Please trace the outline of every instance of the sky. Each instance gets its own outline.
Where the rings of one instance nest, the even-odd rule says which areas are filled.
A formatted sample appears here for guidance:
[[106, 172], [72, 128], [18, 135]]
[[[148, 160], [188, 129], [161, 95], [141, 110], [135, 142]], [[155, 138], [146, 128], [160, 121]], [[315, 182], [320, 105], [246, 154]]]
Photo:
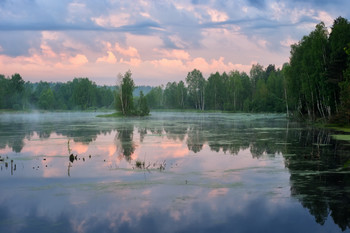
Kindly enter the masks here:
[[155, 86], [185, 79], [188, 73], [194, 69], [200, 70], [206, 79], [212, 73], [236, 70], [248, 73], [252, 65], [258, 63], [266, 67], [270, 64], [275, 64], [277, 68], [289, 61], [290, 45], [298, 42], [304, 35], [308, 35], [319, 22], [323, 21], [330, 31], [334, 20], [339, 16], [350, 19], [350, 0], [344, 0], [172, 0], [19, 0], [0, 0], [0, 73], [9, 76], [18, 72], [25, 81], [37, 82], [41, 80], [51, 82], [65, 82], [77, 77], [87, 77], [100, 85], [114, 85], [117, 81], [117, 76], [131, 70], [135, 85], [148, 85]]

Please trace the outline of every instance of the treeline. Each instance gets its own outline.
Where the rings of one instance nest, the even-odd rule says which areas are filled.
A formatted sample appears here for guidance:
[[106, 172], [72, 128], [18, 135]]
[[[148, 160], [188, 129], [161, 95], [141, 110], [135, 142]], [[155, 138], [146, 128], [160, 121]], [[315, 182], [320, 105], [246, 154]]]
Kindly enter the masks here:
[[10, 77], [5, 77], [4, 75], [0, 75], [0, 109], [10, 109], [21, 110], [32, 109], [55, 110], [83, 110], [101, 108], [114, 108], [114, 88], [106, 86], [98, 86], [87, 78], [74, 78], [73, 80], [66, 83], [53, 83], [43, 82], [35, 83], [25, 82], [19, 74], [15, 74]]
[[[217, 72], [212, 74], [206, 79], [200, 71], [196, 69], [188, 73], [184, 81], [174, 82], [169, 82], [164, 86], [153, 87], [146, 95], [147, 103], [151, 109], [182, 109], [217, 110], [239, 112], [284, 112], [307, 118], [311, 120], [322, 119], [326, 121], [335, 120], [350, 124], [350, 24], [347, 19], [339, 17], [334, 21], [330, 34], [323, 22], [319, 23], [309, 35], [303, 37], [298, 43], [291, 46], [291, 54], [289, 63], [285, 63], [281, 69], [272, 64], [265, 68], [259, 64], [254, 64], [249, 73], [235, 71], [221, 73]], [[50, 110], [55, 109], [84, 109], [107, 107], [112, 108], [118, 104], [114, 99], [118, 92], [118, 88], [104, 86], [100, 87], [86, 78], [75, 78], [72, 82], [62, 83], [52, 83], [42, 82], [35, 84], [24, 82], [19, 74], [15, 74], [9, 79], [0, 74], [0, 109], [18, 109], [37, 108]]]
[[205, 79], [200, 71], [196, 69], [188, 73], [185, 82], [169, 82], [165, 87], [159, 86], [152, 89], [146, 96], [151, 108], [168, 108], [185, 109], [237, 111], [252, 112], [282, 112], [291, 113], [311, 120], [322, 119], [326, 121], [335, 120], [350, 124], [350, 23], [346, 18], [338, 17], [334, 22], [330, 34], [322, 21], [309, 35], [303, 37], [298, 43], [291, 46], [290, 63], [285, 63], [282, 69], [277, 69], [272, 64], [265, 68], [258, 64], [252, 66], [249, 77], [245, 72], [233, 71], [221, 74], [217, 72]]
[[350, 24], [348, 20], [339, 16], [334, 22], [330, 34], [322, 21], [309, 35], [303, 37], [301, 41], [291, 47], [291, 52], [290, 63], [286, 68], [288, 92], [288, 102], [291, 107], [301, 115], [306, 115], [310, 119], [314, 120], [320, 118], [330, 120], [334, 119], [346, 123], [350, 123]]
[[187, 86], [183, 81], [177, 82], [168, 82], [165, 87], [159, 86], [152, 89], [146, 96], [146, 97], [151, 108], [164, 108], [187, 109], [210, 110], [235, 111], [254, 112], [286, 112], [285, 93], [286, 86], [285, 83], [285, 76], [283, 71], [275, 68], [275, 65], [269, 65], [266, 69], [262, 66], [257, 64], [252, 66], [249, 77], [245, 72], [233, 71], [227, 74], [226, 72], [222, 73], [216, 72], [205, 79], [200, 71], [195, 69], [187, 74], [186, 81]]

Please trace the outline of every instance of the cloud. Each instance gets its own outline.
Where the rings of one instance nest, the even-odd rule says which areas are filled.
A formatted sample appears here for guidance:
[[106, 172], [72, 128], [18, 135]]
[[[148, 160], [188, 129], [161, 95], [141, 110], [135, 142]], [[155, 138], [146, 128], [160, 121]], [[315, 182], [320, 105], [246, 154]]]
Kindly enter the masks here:
[[295, 40], [290, 37], [287, 38], [279, 43], [282, 45], [282, 46], [290, 48], [290, 47], [292, 44], [296, 44], [298, 41], [299, 40]]
[[223, 22], [228, 20], [228, 17], [225, 12], [221, 12], [214, 9], [208, 9], [208, 14], [210, 15], [212, 22]]
[[115, 43], [115, 47], [114, 45], [116, 51], [121, 54], [128, 57], [135, 57], [139, 58], [140, 56], [136, 48], [130, 46], [126, 49], [122, 48], [118, 43]]
[[97, 63], [101, 62], [105, 62], [108, 63], [113, 64], [117, 63], [117, 60], [115, 56], [111, 51], [107, 51], [107, 56], [101, 57], [97, 59]]
[[135, 67], [139, 66], [142, 62], [142, 60], [137, 58], [131, 58], [128, 60], [124, 60], [123, 58], [119, 61], [122, 63], [126, 64], [130, 66]]
[[5, 54], [14, 57], [22, 55], [26, 55], [27, 57], [30, 53], [30, 50], [34, 48], [35, 49], [39, 49], [40, 47], [40, 38], [39, 40], [37, 39], [41, 36], [40, 32], [31, 32], [26, 31], [22, 32], [18, 31], [12, 32], [4, 32], [0, 31], [0, 46], [2, 47], [2, 51], [0, 51], [0, 54]]
[[265, 7], [265, 0], [248, 0], [248, 3], [252, 6], [259, 9], [264, 9]]
[[89, 62], [88, 61], [88, 60], [86, 56], [82, 54], [77, 54], [76, 56], [72, 57], [69, 58], [69, 62], [74, 65], [81, 66], [79, 65], [83, 65]]
[[236, 1], [204, 0], [154, 1], [148, 0], [128, 1], [77, 1], [73, 0], [57, 1], [30, 1], [26, 0], [0, 1], [0, 71], [7, 74], [19, 71], [22, 76], [30, 78], [55, 78], [68, 79], [78, 74], [98, 77], [107, 82], [115, 78], [115, 74], [131, 68], [141, 82], [146, 80], [157, 84], [161, 81], [151, 79], [176, 80], [183, 79], [187, 72], [196, 67], [203, 70], [206, 75], [216, 71], [229, 71], [233, 69], [248, 71], [253, 61], [257, 61], [265, 66], [272, 63], [278, 66], [288, 61], [290, 44], [296, 42], [309, 33], [319, 21], [324, 21], [327, 26], [331, 25], [334, 19], [340, 15], [349, 19], [350, 1], [342, 0], [329, 1], [323, 0], [282, 0], [242, 0]]
[[184, 50], [176, 49], [169, 50], [163, 49], [159, 49], [155, 48], [154, 51], [160, 54], [161, 56], [169, 58], [173, 58], [183, 60], [189, 60], [190, 58], [190, 57], [189, 53]]
[[128, 25], [130, 17], [130, 14], [124, 13], [119, 13], [121, 14], [116, 14], [104, 16], [94, 17], [92, 19], [93, 23], [94, 22], [98, 25], [102, 27], [106, 27], [109, 28], [113, 27], [115, 28], [123, 26]]

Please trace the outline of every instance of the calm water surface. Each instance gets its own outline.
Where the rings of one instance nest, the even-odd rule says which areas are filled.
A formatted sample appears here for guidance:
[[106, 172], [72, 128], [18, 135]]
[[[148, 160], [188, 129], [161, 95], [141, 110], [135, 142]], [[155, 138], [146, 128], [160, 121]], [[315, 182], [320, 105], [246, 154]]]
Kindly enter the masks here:
[[350, 232], [350, 147], [348, 142], [334, 140], [331, 136], [340, 132], [316, 129], [299, 123], [287, 121], [283, 115], [265, 114], [232, 114], [152, 113], [151, 117], [122, 119], [97, 118], [95, 113], [33, 113], [29, 114], [0, 114], [0, 182], [1, 186], [0, 205], [0, 232]]

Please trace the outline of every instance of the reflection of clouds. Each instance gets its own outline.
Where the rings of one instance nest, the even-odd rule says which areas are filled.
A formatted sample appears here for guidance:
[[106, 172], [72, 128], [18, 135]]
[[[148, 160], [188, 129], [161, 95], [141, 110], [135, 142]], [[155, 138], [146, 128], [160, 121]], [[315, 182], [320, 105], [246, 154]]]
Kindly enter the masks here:
[[[43, 172], [42, 176], [46, 178], [52, 177], [56, 177], [66, 175], [64, 174], [63, 173], [63, 169], [60, 168], [63, 166], [65, 166], [66, 162], [67, 161], [60, 160], [62, 166], [56, 166], [58, 165], [54, 158], [47, 157], [45, 160], [41, 160], [41, 165]], [[52, 166], [52, 164], [55, 164], [55, 166]]]
[[[9, 182], [5, 182], [5, 190], [0, 198], [0, 212], [4, 224], [0, 225], [0, 230], [6, 232], [12, 232], [16, 224], [9, 225], [14, 218], [21, 223], [20, 229], [30, 229], [33, 225], [37, 226], [54, 227], [58, 224], [67, 232], [212, 232], [220, 229], [224, 232], [257, 232], [261, 231], [272, 232], [318, 232], [324, 228], [313, 221], [309, 212], [293, 200], [278, 199], [274, 200], [261, 194], [268, 191], [267, 189], [246, 195], [249, 190], [238, 190], [226, 188], [215, 189], [181, 186], [157, 185], [151, 185], [136, 187], [126, 187], [122, 190], [116, 189], [112, 182], [108, 193], [105, 189], [86, 188], [82, 189], [66, 185], [62, 186], [61, 181], [53, 181], [49, 188], [45, 188], [48, 183], [41, 180], [35, 186], [43, 190], [23, 190], [12, 195], [11, 201], [9, 201]], [[339, 230], [334, 223], [328, 222], [327, 229], [332, 232]], [[140, 197], [140, 193], [147, 193], [151, 189], [153, 194], [146, 198]], [[174, 203], [174, 199], [180, 198], [183, 204]], [[33, 198], [29, 199], [22, 198], [29, 195]], [[73, 181], [69, 184], [76, 184], [77, 181]], [[63, 192], [67, 195], [57, 195]], [[294, 224], [297, 220], [301, 224]]]
[[66, 155], [68, 154], [67, 143], [68, 139], [59, 135], [55, 133], [51, 133], [48, 138], [49, 139], [40, 139], [36, 132], [34, 135], [28, 139], [24, 139], [25, 146], [23, 148], [21, 152], [23, 154], [29, 154], [35, 156], [49, 156]]
[[213, 198], [220, 196], [224, 196], [228, 193], [229, 189], [227, 188], [220, 188], [212, 190], [208, 193], [208, 197]]
[[[166, 157], [171, 158], [180, 158], [185, 156], [189, 154], [189, 150], [188, 149], [184, 144], [183, 142], [170, 141], [162, 143], [160, 147], [161, 147], [165, 152], [171, 150], [171, 153], [165, 153], [166, 156]], [[165, 157], [165, 156], [161, 156], [161, 157]]]
[[75, 143], [71, 143], [71, 146], [72, 152], [76, 152], [78, 155], [81, 154], [86, 153], [88, 151], [89, 147], [90, 146], [79, 142], [73, 142]]
[[12, 150], [7, 144], [6, 147], [4, 149], [0, 149], [0, 153], [3, 154], [8, 154], [12, 152]]

